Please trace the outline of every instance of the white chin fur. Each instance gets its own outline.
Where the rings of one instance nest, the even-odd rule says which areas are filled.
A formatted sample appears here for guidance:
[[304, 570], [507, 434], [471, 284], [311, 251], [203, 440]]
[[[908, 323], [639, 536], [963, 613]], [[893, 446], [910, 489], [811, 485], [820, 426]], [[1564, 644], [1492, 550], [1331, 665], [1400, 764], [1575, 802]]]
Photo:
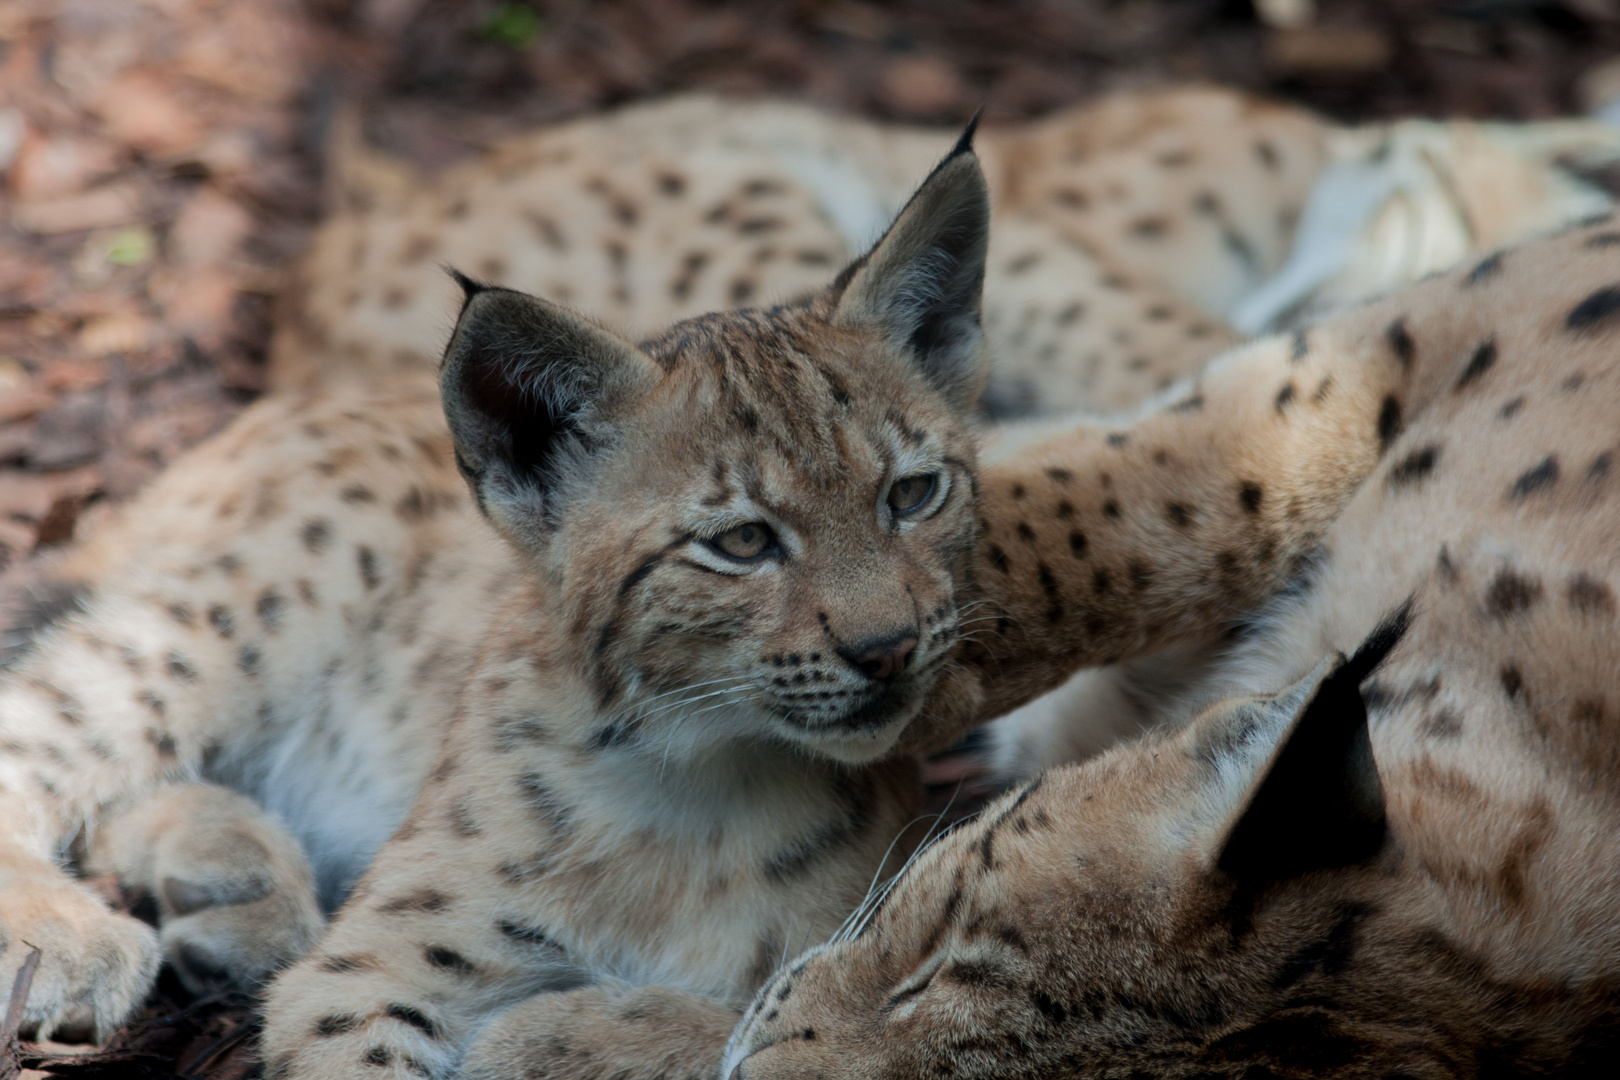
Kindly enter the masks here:
[[856, 765], [868, 763], [884, 756], [894, 747], [906, 725], [906, 721], [898, 718], [877, 732], [839, 738], [835, 737], [808, 735], [802, 732], [793, 732], [793, 741], [818, 755], [840, 763]]

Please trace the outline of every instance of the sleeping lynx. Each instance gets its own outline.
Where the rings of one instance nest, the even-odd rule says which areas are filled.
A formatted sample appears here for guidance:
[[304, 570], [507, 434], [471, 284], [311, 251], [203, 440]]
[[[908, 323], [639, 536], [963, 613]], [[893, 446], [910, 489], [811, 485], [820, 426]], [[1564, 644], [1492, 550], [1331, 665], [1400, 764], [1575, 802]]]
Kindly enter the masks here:
[[[445, 372], [457, 458], [424, 382], [268, 401], [169, 475], [61, 568], [57, 617], [0, 683], [0, 791], [12, 827], [0, 853], [4, 968], [20, 964], [25, 939], [47, 946], [28, 1017], [33, 1028], [115, 1025], [145, 990], [158, 958], [150, 931], [108, 912], [50, 861], [87, 824], [79, 855], [159, 900], [163, 951], [188, 978], [256, 978], [306, 951], [322, 927], [314, 890], [335, 904], [390, 832], [394, 836], [319, 948], [271, 990], [266, 1046], [273, 1069], [294, 1075], [543, 1072], [703, 1075], [715, 1065], [738, 1007], [783, 956], [831, 931], [881, 869], [916, 804], [913, 764], [887, 749], [925, 750], [1057, 683], [1075, 667], [1207, 635], [1276, 592], [1399, 428], [1405, 376], [1382, 369], [1366, 315], [1234, 357], [1143, 425], [1174, 427], [1183, 449], [1148, 451], [1120, 426], [1082, 427], [1054, 448], [1025, 446], [1037, 432], [1008, 432], [1001, 461], [980, 476], [964, 412], [975, 399], [984, 188], [960, 153], [935, 176], [873, 253], [803, 302], [688, 321], [638, 347], [539, 300], [471, 285]], [[1113, 253], [1006, 219], [997, 234], [1031, 244], [991, 267], [989, 335], [1025, 346], [1042, 335], [1082, 363], [1099, 324], [1177, 359], [1082, 388], [1133, 399], [1234, 335], [1142, 278], [1116, 276]], [[756, 230], [753, 202], [728, 207], [725, 243], [765, 267], [751, 238], [826, 223], [814, 206]], [[1238, 248], [1202, 226], [1157, 249], [1154, 274], [1195, 265], [1173, 253]], [[751, 201], [780, 196], [735, 169], [681, 172], [663, 199], [730, 176]], [[412, 342], [429, 337], [378, 275], [356, 277]], [[1498, 315], [1431, 294], [1413, 310], [1442, 348], [1457, 346], [1440, 307]], [[1521, 325], [1581, 284], [1546, 280], [1525, 289]], [[1097, 292], [1135, 296], [1104, 307], [1130, 326], [1067, 313]], [[605, 282], [631, 283], [641, 255], [607, 246]], [[624, 207], [594, 192], [620, 228], [657, 217]], [[1272, 415], [1313, 421], [1255, 435]], [[1255, 388], [1286, 374], [1289, 393]]]

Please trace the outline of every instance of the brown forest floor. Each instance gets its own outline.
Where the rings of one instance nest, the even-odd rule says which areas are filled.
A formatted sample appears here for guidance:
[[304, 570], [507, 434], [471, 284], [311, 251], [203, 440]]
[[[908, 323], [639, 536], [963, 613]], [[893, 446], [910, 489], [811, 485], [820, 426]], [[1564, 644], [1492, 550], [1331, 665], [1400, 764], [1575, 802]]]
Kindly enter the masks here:
[[[903, 120], [958, 124], [983, 102], [992, 121], [1030, 116], [1113, 89], [1198, 79], [1278, 94], [1347, 120], [1414, 114], [1532, 119], [1576, 111], [1620, 94], [1620, 0], [1319, 0], [1315, 21], [1290, 27], [1261, 21], [1254, 12], [1313, 5], [1242, 0], [800, 0], [777, 3], [614, 0], [0, 0], [0, 627], [43, 561], [91, 518], [128, 496], [180, 451], [216, 430], [261, 390], [272, 308], [289, 264], [305, 244], [322, 206], [321, 147], [338, 103], [360, 102], [372, 141], [431, 170], [473, 154], [512, 131], [630, 100], [695, 87], [742, 95], [791, 94], [844, 110]], [[0, 1042], [0, 1080], [21, 1062], [67, 1075], [244, 1077], [255, 1074], [247, 1003], [223, 997], [194, 1001], [166, 980], [146, 1014], [101, 1053], [67, 1064]]]

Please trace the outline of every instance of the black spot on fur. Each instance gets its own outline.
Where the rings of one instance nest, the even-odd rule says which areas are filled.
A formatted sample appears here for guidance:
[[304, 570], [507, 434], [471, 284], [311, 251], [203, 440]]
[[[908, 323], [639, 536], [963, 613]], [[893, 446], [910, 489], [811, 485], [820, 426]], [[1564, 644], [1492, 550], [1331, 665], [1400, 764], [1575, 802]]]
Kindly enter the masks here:
[[1185, 528], [1191, 525], [1193, 515], [1189, 508], [1183, 504], [1177, 503], [1171, 503], [1166, 505], [1166, 516], [1173, 525], [1179, 528]]
[[1032, 544], [1036, 543], [1036, 534], [1030, 525], [1026, 522], [1019, 522], [1016, 527], [1017, 534], [1021, 540], [1028, 544]]
[[165, 667], [169, 674], [177, 680], [183, 683], [193, 683], [197, 677], [197, 671], [190, 661], [178, 653], [170, 652], [166, 658]]
[[497, 922], [497, 929], [505, 937], [513, 941], [532, 946], [558, 947], [554, 941], [539, 928], [511, 920], [504, 919]]
[[1425, 735], [1436, 738], [1455, 738], [1461, 734], [1463, 727], [1462, 717], [1452, 710], [1443, 708], [1438, 710], [1425, 719], [1422, 730]]
[[1342, 973], [1349, 964], [1354, 953], [1360, 928], [1373, 910], [1369, 904], [1357, 902], [1341, 903], [1336, 913], [1334, 924], [1325, 935], [1309, 942], [1298, 949], [1273, 973], [1272, 987], [1277, 990], [1287, 989], [1312, 974], [1335, 975]]
[[1210, 1044], [1207, 1052], [1212, 1060], [1269, 1062], [1274, 1068], [1262, 1072], [1254, 1067], [1241, 1074], [1256, 1080], [1263, 1077], [1332, 1075], [1354, 1062], [1365, 1050], [1363, 1043], [1352, 1034], [1341, 1029], [1330, 1012], [1316, 1007], [1304, 1007], [1271, 1013], [1258, 1023], [1233, 1031]]
[[1297, 392], [1294, 385], [1291, 381], [1284, 384], [1277, 393], [1274, 402], [1277, 413], [1283, 413], [1296, 398]]
[[1455, 584], [1459, 576], [1458, 570], [1451, 558], [1447, 546], [1442, 544], [1437, 556], [1436, 567], [1442, 581], [1449, 585]]
[[1554, 485], [1559, 478], [1560, 472], [1556, 455], [1550, 455], [1541, 462], [1518, 477], [1510, 487], [1509, 497], [1516, 500], [1521, 499], [1541, 489]]
[[588, 748], [599, 751], [628, 745], [634, 742], [637, 730], [637, 726], [628, 719], [609, 723], [595, 730], [588, 741]]
[[453, 950], [443, 946], [429, 945], [424, 948], [423, 955], [428, 964], [437, 969], [460, 975], [471, 975], [476, 973], [476, 967], [465, 957]]
[[1065, 611], [1058, 585], [1054, 576], [1048, 567], [1044, 564], [1039, 564], [1037, 568], [1038, 578], [1048, 602], [1048, 606], [1046, 614], [1048, 621], [1054, 623], [1061, 622], [1065, 616]]
[[1108, 446], [1115, 448], [1121, 448], [1128, 444], [1129, 438], [1127, 434], [1120, 432], [1115, 432], [1107, 435], [1106, 440]]
[[1504, 403], [1498, 413], [1498, 418], [1502, 420], [1510, 419], [1520, 411], [1526, 402], [1525, 395], [1519, 395]]
[[1000, 988], [1009, 985], [1011, 980], [1005, 972], [986, 961], [974, 960], [959, 960], [947, 965], [940, 973], [941, 977], [964, 986], [984, 988]]
[[1393, 321], [1386, 330], [1385, 334], [1388, 344], [1403, 368], [1410, 369], [1415, 356], [1415, 346], [1405, 324], [1404, 316]]
[[370, 547], [362, 545], [358, 547], [356, 552], [358, 569], [363, 583], [367, 590], [373, 590], [381, 584], [381, 575], [376, 554]]
[[1377, 431], [1381, 451], [1386, 450], [1403, 429], [1401, 405], [1393, 396], [1386, 396], [1381, 406], [1377, 420]]
[[421, 1012], [407, 1005], [392, 1002], [385, 1011], [385, 1015], [408, 1025], [424, 1033], [431, 1039], [437, 1039], [441, 1036], [438, 1027]]
[[432, 889], [426, 889], [394, 899], [380, 905], [378, 909], [383, 914], [425, 914], [440, 913], [448, 909], [451, 905], [450, 899], [442, 893]]
[[1071, 531], [1068, 538], [1072, 557], [1078, 558], [1084, 557], [1088, 544], [1087, 538], [1083, 533], [1076, 531]]
[[341, 501], [349, 505], [359, 505], [374, 502], [376, 498], [375, 493], [368, 487], [362, 484], [354, 484], [344, 489], [340, 494]]
[[317, 1038], [327, 1038], [351, 1032], [358, 1028], [363, 1021], [362, 1017], [351, 1014], [334, 1014], [318, 1018], [311, 1033]]
[[1292, 337], [1290, 349], [1290, 362], [1296, 363], [1304, 359], [1309, 351], [1309, 344], [1306, 330], [1301, 329], [1295, 331]]
[[1463, 279], [1464, 288], [1475, 286], [1497, 275], [1502, 268], [1503, 254], [1499, 252], [1490, 255], [1478, 262]]
[[260, 619], [268, 630], [275, 630], [280, 626], [286, 606], [285, 600], [274, 588], [263, 590], [256, 602], [256, 609]]
[[1063, 1004], [1057, 1001], [1042, 991], [1036, 990], [1032, 996], [1032, 1002], [1048, 1023], [1054, 1026], [1061, 1026], [1069, 1017], [1068, 1011]]
[[386, 1068], [392, 1064], [392, 1058], [390, 1052], [384, 1046], [371, 1046], [362, 1057], [362, 1064]]
[[375, 966], [375, 960], [369, 956], [330, 956], [323, 959], [318, 966], [319, 970], [326, 973], [343, 974], [372, 970]]
[[1116, 501], [1112, 500], [1107, 500], [1103, 505], [1103, 512], [1106, 517], [1117, 519], [1121, 517], [1121, 511]]
[[1592, 615], [1613, 615], [1616, 610], [1616, 600], [1613, 592], [1607, 584], [1585, 573], [1577, 573], [1568, 580], [1566, 595], [1570, 606], [1582, 613]]
[[1497, 361], [1497, 348], [1494, 339], [1489, 339], [1478, 346], [1455, 385], [1455, 390], [1461, 390], [1484, 375]]
[[1241, 504], [1245, 512], [1252, 514], [1258, 513], [1261, 507], [1263, 498], [1263, 491], [1260, 485], [1248, 481], [1241, 483], [1239, 494]]
[[524, 796], [525, 803], [531, 807], [544, 824], [556, 833], [563, 834], [571, 831], [573, 826], [572, 813], [568, 807], [562, 804], [536, 771], [526, 771], [517, 778], [518, 785]]
[[1137, 219], [1130, 224], [1130, 231], [1134, 236], [1144, 239], [1157, 239], [1165, 235], [1169, 229], [1169, 223], [1165, 218], [1153, 216]]
[[303, 525], [300, 535], [303, 546], [311, 553], [320, 553], [327, 547], [331, 534], [331, 527], [329, 522], [323, 519], [312, 519]]
[[1573, 332], [1583, 332], [1597, 330], [1620, 313], [1620, 288], [1611, 286], [1597, 290], [1575, 307], [1566, 318], [1566, 329]]
[[1516, 665], [1508, 664], [1501, 668], [1499, 674], [1499, 680], [1505, 694], [1511, 698], [1519, 698], [1523, 687], [1523, 679], [1521, 671]]
[[1539, 601], [1542, 593], [1542, 586], [1538, 579], [1520, 574], [1505, 567], [1495, 577], [1488, 589], [1485, 600], [1487, 610], [1494, 616], [1504, 618], [1522, 613]]
[[1440, 450], [1439, 445], [1431, 444], [1412, 452], [1392, 467], [1388, 475], [1389, 486], [1394, 490], [1399, 490], [1419, 482], [1430, 474], [1435, 468]]
[[1205, 400], [1201, 394], [1195, 394], [1176, 403], [1170, 407], [1170, 411], [1180, 413], [1195, 412], [1201, 410], [1205, 404]]
[[243, 673], [252, 676], [259, 673], [262, 658], [259, 649], [251, 645], [243, 645], [238, 649], [237, 658], [238, 666]]

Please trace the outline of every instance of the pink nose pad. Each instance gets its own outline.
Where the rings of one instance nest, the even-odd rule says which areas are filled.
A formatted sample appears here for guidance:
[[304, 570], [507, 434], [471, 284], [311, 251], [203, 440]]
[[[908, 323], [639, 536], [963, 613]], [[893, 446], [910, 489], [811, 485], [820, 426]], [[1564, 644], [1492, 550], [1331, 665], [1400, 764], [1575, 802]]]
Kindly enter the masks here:
[[905, 634], [900, 636], [862, 644], [847, 651], [839, 650], [849, 662], [870, 679], [881, 681], [890, 680], [900, 673], [919, 641], [915, 634]]

